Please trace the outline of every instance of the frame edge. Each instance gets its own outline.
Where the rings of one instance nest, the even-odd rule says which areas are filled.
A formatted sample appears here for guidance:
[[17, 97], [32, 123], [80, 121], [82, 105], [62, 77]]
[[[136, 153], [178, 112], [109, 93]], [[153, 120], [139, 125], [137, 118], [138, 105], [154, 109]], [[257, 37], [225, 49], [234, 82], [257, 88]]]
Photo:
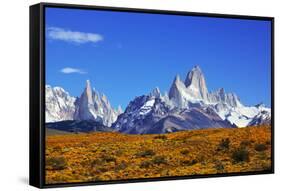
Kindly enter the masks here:
[[[274, 164], [274, 17], [260, 16], [239, 15], [212, 13], [206, 13], [182, 11], [138, 8], [116, 7], [104, 6], [86, 5], [51, 3], [42, 2], [38, 4], [30, 6], [30, 162], [30, 180], [29, 184], [39, 188], [54, 188], [76, 186], [103, 185], [126, 183], [150, 182], [159, 181], [180, 180], [200, 178], [214, 178], [238, 176], [253, 175], [258, 175], [273, 174], [275, 169]], [[42, 146], [43, 146], [44, 134], [42, 123], [42, 115], [45, 116], [42, 112], [42, 94], [41, 86], [42, 84], [42, 69], [44, 73], [46, 68], [43, 68], [43, 52], [45, 48], [43, 45], [43, 30], [42, 26], [43, 22], [43, 9], [47, 7], [68, 8], [95, 9], [104, 10], [146, 13], [167, 14], [198, 16], [238, 19], [251, 19], [271, 21], [272, 30], [271, 43], [271, 55], [272, 63], [271, 61], [272, 81], [271, 85], [272, 107], [272, 167], [270, 170], [262, 172], [251, 172], [236, 174], [237, 173], [229, 174], [217, 174], [192, 176], [160, 178], [123, 180], [103, 182], [85, 182], [77, 183], [55, 184], [49, 185], [44, 183], [44, 170], [43, 166], [44, 152]], [[38, 10], [38, 18], [33, 18], [37, 13]]]
[[36, 4], [29, 7], [29, 47], [30, 51], [29, 60], [29, 95], [29, 153], [29, 185], [39, 188], [43, 188], [42, 179], [42, 160], [41, 149], [42, 151], [41, 142], [41, 133], [42, 129], [40, 123], [40, 73], [41, 67], [40, 60], [40, 56], [41, 46], [40, 39], [41, 11], [41, 4]]

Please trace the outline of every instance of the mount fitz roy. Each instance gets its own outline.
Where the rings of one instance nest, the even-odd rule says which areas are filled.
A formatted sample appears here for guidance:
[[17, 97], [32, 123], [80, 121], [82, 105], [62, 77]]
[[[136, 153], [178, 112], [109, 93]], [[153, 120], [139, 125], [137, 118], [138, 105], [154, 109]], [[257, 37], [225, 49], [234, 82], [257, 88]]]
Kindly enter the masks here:
[[236, 94], [232, 93], [226, 93], [223, 88], [213, 92], [209, 92], [206, 83], [204, 75], [199, 66], [195, 66], [187, 75], [183, 82], [177, 74], [171, 85], [169, 92], [162, 95], [158, 87], [146, 95], [138, 96], [128, 104], [124, 112], [122, 110], [120, 106], [118, 109], [113, 109], [110, 104], [105, 95], [101, 95], [96, 91], [92, 89], [89, 81], [86, 82], [86, 86], [83, 92], [79, 98], [75, 98], [69, 95], [66, 91], [59, 87], [53, 87], [46, 85], [46, 127], [60, 130], [85, 132], [90, 131], [116, 131], [131, 134], [146, 134], [176, 132], [176, 131], [209, 128], [227, 128], [244, 127], [254, 125], [267, 124], [271, 124], [271, 109], [266, 107], [262, 103], [255, 106], [244, 106]]

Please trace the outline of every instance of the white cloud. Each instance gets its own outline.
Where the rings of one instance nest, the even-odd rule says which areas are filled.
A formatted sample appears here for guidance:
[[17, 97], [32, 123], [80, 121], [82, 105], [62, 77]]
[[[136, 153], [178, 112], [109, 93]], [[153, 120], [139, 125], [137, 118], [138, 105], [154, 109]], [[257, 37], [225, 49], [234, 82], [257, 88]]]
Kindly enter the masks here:
[[96, 43], [103, 40], [103, 36], [99, 34], [93, 33], [88, 33], [76, 31], [73, 31], [66, 29], [55, 27], [47, 27], [47, 36], [51, 39], [56, 40], [60, 40], [68, 42], [72, 42], [80, 44], [87, 43]]
[[88, 73], [80, 69], [68, 67], [64, 68], [63, 68], [59, 71], [65, 74], [77, 73], [80, 74], [84, 74]]

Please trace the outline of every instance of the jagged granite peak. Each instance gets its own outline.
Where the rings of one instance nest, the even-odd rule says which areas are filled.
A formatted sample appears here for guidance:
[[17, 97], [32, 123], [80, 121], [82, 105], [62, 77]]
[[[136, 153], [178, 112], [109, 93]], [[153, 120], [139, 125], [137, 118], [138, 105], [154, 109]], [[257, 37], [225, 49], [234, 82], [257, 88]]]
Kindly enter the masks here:
[[260, 108], [265, 108], [266, 107], [264, 103], [262, 102], [261, 102], [257, 104], [256, 103], [255, 107]]
[[110, 103], [105, 94], [99, 94], [99, 92], [94, 89], [92, 89], [91, 84], [89, 80], [87, 80], [84, 90], [79, 98], [75, 98], [70, 96], [64, 89], [60, 87], [56, 87], [52, 88], [50, 85], [46, 85], [46, 122], [55, 122], [69, 120], [79, 120], [77, 121], [92, 120], [98, 122], [106, 126], [110, 127], [112, 123], [116, 120], [118, 115], [123, 112], [120, 109], [116, 110], [111, 107]]
[[73, 119], [73, 115], [75, 110], [74, 102], [77, 99], [69, 95], [69, 93], [62, 88], [60, 87], [56, 87], [52, 88], [50, 85], [46, 85], [45, 88], [45, 114], [46, 122], [51, 122], [58, 121], [69, 120]]
[[[95, 107], [97, 102], [99, 98], [97, 96], [95, 92], [93, 95], [92, 89], [90, 85], [90, 81], [88, 79], [86, 82], [86, 86], [80, 97], [76, 100], [75, 104], [76, 108], [75, 106], [74, 120], [93, 120], [97, 121], [102, 122], [102, 117], [96, 114], [97, 113], [96, 110], [99, 109]], [[95, 103], [94, 101], [95, 99]]]
[[179, 74], [177, 74], [174, 80], [174, 83], [182, 82], [181, 81]]
[[191, 95], [188, 93], [185, 85], [181, 80], [179, 76], [180, 75], [176, 75], [176, 76], [170, 88], [169, 93], [169, 98], [173, 103], [174, 101], [174, 105], [177, 107], [183, 108], [187, 106], [187, 102], [190, 100], [192, 100], [192, 95]]
[[87, 80], [86, 83], [85, 92], [84, 90], [85, 94], [86, 99], [87, 97], [87, 101], [89, 104], [93, 104], [93, 99], [92, 98], [93, 96], [91, 95], [93, 95], [91, 86], [90, 81], [91, 80]]
[[225, 95], [225, 91], [224, 88], [220, 88], [217, 90], [217, 94], [223, 98], [221, 99], [223, 99]]
[[169, 98], [173, 103], [176, 107], [183, 108], [187, 108], [189, 104], [189, 103], [202, 102], [207, 102], [209, 101], [208, 97], [208, 91], [205, 80], [204, 76], [199, 66], [195, 66], [192, 70], [188, 72], [185, 82], [182, 82], [178, 74], [177, 76], [176, 76], [173, 82], [169, 91]]
[[103, 94], [100, 95], [97, 91], [92, 89], [91, 85], [89, 80], [86, 81], [86, 86], [83, 92], [80, 97], [76, 100], [75, 105], [74, 121], [75, 120], [93, 120], [99, 122], [100, 122], [105, 125], [110, 127], [112, 123], [116, 120], [118, 113], [111, 107], [110, 103], [105, 95]]
[[191, 71], [189, 71], [187, 75], [184, 83], [187, 88], [193, 93], [196, 98], [200, 98], [204, 100], [207, 100], [208, 98], [208, 90], [206, 84], [205, 78], [202, 71], [199, 66], [195, 66]]
[[152, 92], [151, 91], [149, 95], [152, 96], [159, 98], [161, 97], [161, 93], [159, 88], [157, 87], [153, 89]]
[[119, 115], [123, 113], [123, 109], [122, 109], [121, 105], [119, 105], [116, 110], [117, 115]]
[[243, 106], [241, 102], [240, 101], [239, 97], [234, 93], [226, 93], [224, 89], [225, 88], [221, 88], [216, 91], [209, 93], [208, 97], [209, 101], [209, 102], [214, 103], [225, 103], [232, 107], [239, 107]]

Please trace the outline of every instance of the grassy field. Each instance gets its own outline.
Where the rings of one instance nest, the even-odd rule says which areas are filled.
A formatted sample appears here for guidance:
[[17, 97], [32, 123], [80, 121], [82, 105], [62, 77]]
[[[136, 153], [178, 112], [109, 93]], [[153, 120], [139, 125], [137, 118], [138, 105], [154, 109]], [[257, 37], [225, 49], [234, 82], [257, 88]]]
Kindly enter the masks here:
[[62, 135], [71, 134], [71, 133], [64, 131], [57, 130], [48, 128], [46, 128], [46, 132], [45, 130], [47, 136], [56, 135]]
[[271, 169], [271, 129], [267, 126], [252, 127], [237, 129], [214, 129], [185, 131], [162, 135], [127, 135], [118, 133], [102, 132], [83, 134], [57, 135], [47, 136], [46, 143], [46, 184], [59, 183], [66, 183], [96, 181], [115, 180], [172, 176], [178, 176], [200, 174], [209, 174], [237, 172], [262, 171]]

